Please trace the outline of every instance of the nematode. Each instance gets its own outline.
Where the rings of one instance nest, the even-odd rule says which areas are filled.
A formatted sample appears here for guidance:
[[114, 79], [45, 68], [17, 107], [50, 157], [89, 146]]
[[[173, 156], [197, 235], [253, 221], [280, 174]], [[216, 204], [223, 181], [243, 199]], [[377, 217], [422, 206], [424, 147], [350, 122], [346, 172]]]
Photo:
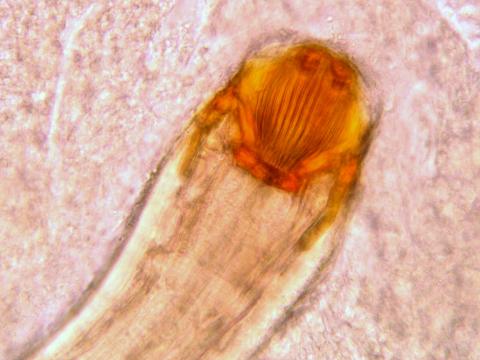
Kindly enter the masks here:
[[246, 60], [229, 82], [196, 113], [190, 125], [161, 168], [125, 248], [104, 280], [81, 310], [33, 357], [41, 359], [247, 359], [265, 342], [312, 277], [324, 275], [329, 269], [341, 239], [339, 232], [346, 206], [354, 191], [371, 136], [372, 122], [369, 118], [360, 73], [348, 58], [315, 41], [284, 47], [269, 47]]

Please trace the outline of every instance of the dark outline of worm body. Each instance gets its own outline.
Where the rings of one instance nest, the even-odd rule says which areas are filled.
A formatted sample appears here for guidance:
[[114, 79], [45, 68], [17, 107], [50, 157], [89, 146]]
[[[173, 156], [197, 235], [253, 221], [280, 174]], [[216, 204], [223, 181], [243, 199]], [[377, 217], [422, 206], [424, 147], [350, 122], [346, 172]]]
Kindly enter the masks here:
[[[153, 172], [125, 225], [123, 240], [94, 283], [60, 324], [48, 342], [35, 344], [22, 357], [37, 359], [95, 359], [108, 357], [112, 359], [242, 359], [254, 356], [287, 321], [292, 315], [290, 309], [306, 295], [311, 283], [327, 276], [342, 245], [342, 231], [348, 219], [360, 172], [345, 197], [342, 208], [335, 220], [322, 227], [322, 211], [328, 203], [332, 180], [329, 176], [321, 177], [298, 196], [262, 183], [234, 163], [227, 139], [230, 128], [226, 120], [213, 127], [205, 138], [196, 138], [196, 124], [192, 122]], [[374, 134], [376, 121], [372, 121], [364, 133], [359, 155], [363, 161]], [[299, 246], [305, 237], [316, 237], [316, 241], [306, 249]], [[190, 152], [192, 142], [197, 141], [195, 153]], [[191, 163], [185, 166], [185, 150]], [[179, 169], [185, 176], [178, 176]]]

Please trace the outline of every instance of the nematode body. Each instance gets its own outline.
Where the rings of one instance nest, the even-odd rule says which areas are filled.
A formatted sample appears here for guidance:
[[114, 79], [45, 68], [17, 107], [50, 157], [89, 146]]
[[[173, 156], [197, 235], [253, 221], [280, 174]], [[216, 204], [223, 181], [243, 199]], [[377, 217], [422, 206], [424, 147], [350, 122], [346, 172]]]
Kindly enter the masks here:
[[117, 262], [88, 302], [34, 357], [42, 359], [247, 359], [268, 337], [311, 278], [327, 272], [339, 242], [337, 218], [354, 189], [369, 140], [370, 125], [364, 103], [358, 71], [346, 57], [330, 50], [320, 44], [311, 42], [284, 48], [271, 48], [245, 61], [229, 82], [195, 116], [187, 132], [161, 168], [130, 238]]

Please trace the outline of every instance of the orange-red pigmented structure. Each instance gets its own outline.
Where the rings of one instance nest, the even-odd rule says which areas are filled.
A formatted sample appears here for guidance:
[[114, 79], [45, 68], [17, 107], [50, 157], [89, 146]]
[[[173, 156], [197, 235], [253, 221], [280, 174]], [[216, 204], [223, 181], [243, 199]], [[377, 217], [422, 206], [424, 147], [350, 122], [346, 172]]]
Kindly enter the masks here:
[[351, 132], [352, 120], [357, 95], [356, 73], [345, 60], [334, 56], [324, 49], [309, 47], [299, 47], [288, 52], [278, 60], [257, 70], [250, 69], [245, 78], [240, 80], [236, 89], [237, 112], [242, 134], [241, 144], [235, 151], [235, 157], [239, 165], [246, 168], [256, 177], [266, 182], [288, 191], [297, 191], [305, 180], [313, 173], [331, 164], [325, 163], [325, 152], [333, 150], [343, 142], [352, 140], [347, 138]]
[[266, 52], [246, 61], [227, 86], [218, 93], [195, 118], [196, 129], [191, 139], [187, 163], [193, 159], [202, 138], [219, 121], [227, 115], [238, 125], [238, 135], [230, 141], [236, 164], [265, 183], [294, 194], [306, 186], [317, 175], [325, 173], [334, 174], [335, 182], [329, 197], [329, 202], [322, 226], [331, 223], [343, 201], [355, 182], [368, 140], [369, 126], [362, 99], [359, 83], [359, 75], [354, 65], [344, 56], [333, 51], [318, 43], [307, 43], [294, 46], [285, 50]]

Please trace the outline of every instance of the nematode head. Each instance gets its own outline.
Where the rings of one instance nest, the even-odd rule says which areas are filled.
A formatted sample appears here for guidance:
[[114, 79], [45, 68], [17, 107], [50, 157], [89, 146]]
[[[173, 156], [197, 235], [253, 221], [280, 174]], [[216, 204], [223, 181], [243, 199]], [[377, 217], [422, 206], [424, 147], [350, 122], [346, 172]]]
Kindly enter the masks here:
[[258, 55], [246, 61], [227, 86], [219, 92], [197, 117], [198, 123], [202, 129], [208, 129], [225, 115], [230, 114], [238, 125], [238, 134], [232, 142], [236, 164], [264, 182], [286, 191], [296, 192], [307, 184], [316, 175], [328, 172], [340, 174], [345, 182], [351, 182], [355, 176], [358, 162], [361, 156], [362, 140], [368, 127], [359, 86], [359, 75], [355, 67], [346, 57], [316, 43], [299, 44], [272, 54]]

